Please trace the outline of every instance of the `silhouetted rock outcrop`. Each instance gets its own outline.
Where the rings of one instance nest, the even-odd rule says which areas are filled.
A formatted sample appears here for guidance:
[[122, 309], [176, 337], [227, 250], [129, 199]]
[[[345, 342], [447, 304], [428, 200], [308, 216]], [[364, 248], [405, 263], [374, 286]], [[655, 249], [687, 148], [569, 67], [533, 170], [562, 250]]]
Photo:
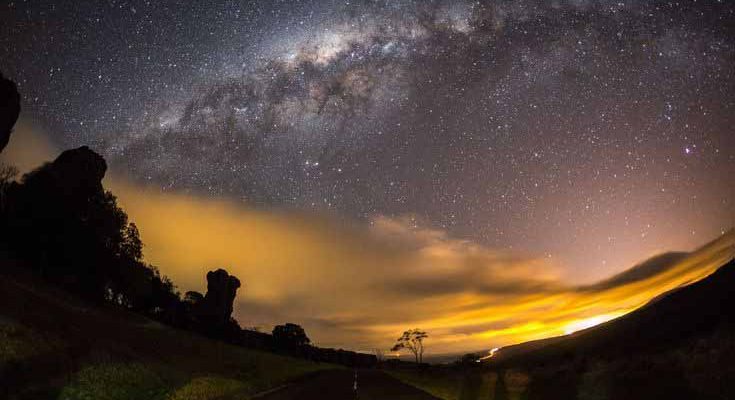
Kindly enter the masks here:
[[0, 153], [8, 143], [12, 128], [17, 120], [20, 112], [20, 96], [17, 90], [15, 83], [3, 77], [2, 73], [0, 73]]
[[240, 281], [223, 269], [218, 269], [214, 271], [207, 272], [207, 292], [201, 304], [200, 314], [205, 323], [212, 329], [218, 330], [224, 327], [230, 323], [234, 300], [238, 289], [241, 285]]
[[56, 195], [72, 198], [86, 197], [104, 192], [102, 184], [107, 168], [104, 158], [86, 146], [64, 151], [51, 163], [24, 177], [24, 184], [32, 186], [43, 186], [45, 190], [51, 191]]

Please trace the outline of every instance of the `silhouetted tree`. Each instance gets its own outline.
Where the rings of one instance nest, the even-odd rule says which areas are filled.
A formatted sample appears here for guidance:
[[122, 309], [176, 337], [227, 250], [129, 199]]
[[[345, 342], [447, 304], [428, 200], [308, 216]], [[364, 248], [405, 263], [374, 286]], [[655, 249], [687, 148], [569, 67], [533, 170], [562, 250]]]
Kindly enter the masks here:
[[184, 295], [180, 302], [178, 303], [178, 307], [174, 316], [175, 320], [174, 325], [186, 329], [190, 329], [197, 328], [197, 318], [196, 314], [204, 299], [204, 295], [196, 291], [187, 291]]
[[185, 293], [183, 301], [193, 306], [194, 307], [201, 304], [202, 303], [204, 299], [204, 295], [198, 292], [194, 291], [189, 291]]
[[115, 196], [104, 190], [102, 183], [107, 167], [105, 160], [86, 146], [65, 151], [55, 160], [25, 175], [20, 182], [7, 185], [6, 203], [0, 238], [18, 256], [26, 260], [44, 276], [85, 297], [95, 300], [106, 300], [122, 306], [149, 314], [160, 313], [164, 307], [178, 307], [170, 304], [177, 295], [171, 282], [142, 261], [142, 244], [137, 227], [128, 221], [126, 213], [118, 206]]
[[8, 143], [12, 129], [18, 118], [20, 111], [20, 96], [17, 90], [15, 83], [7, 79], [0, 72], [0, 153], [5, 148]]
[[311, 341], [307, 336], [304, 329], [299, 325], [291, 323], [285, 323], [287, 324], [275, 326], [272, 332], [274, 342], [281, 348], [292, 349], [308, 345]]
[[418, 329], [406, 330], [397, 340], [397, 342], [391, 349], [391, 351], [399, 351], [403, 349], [407, 349], [414, 355], [416, 363], [419, 364], [423, 362], [424, 345], [423, 340], [428, 337], [427, 333]]
[[0, 162], [0, 185], [9, 186], [13, 181], [18, 174], [19, 173], [18, 169], [14, 166], [6, 163]]
[[151, 293], [144, 307], [151, 315], [172, 325], [176, 323], [177, 315], [179, 312], [181, 300], [174, 284], [169, 278], [161, 274], [159, 270], [154, 266], [148, 266], [153, 274], [151, 281]]
[[122, 237], [122, 241], [120, 246], [120, 250], [122, 254], [131, 259], [138, 260], [142, 259], [142, 251], [143, 245], [139, 235], [138, 227], [131, 221], [124, 229]]

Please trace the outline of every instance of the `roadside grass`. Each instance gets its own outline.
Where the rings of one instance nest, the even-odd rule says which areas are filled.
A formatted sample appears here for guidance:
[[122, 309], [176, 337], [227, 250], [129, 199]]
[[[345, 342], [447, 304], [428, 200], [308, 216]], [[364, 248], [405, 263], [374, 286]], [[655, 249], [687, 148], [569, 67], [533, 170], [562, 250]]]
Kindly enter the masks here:
[[43, 336], [36, 334], [30, 329], [20, 324], [8, 319], [0, 319], [0, 369], [7, 364], [20, 361], [52, 350], [62, 346], [58, 340], [48, 336]]
[[168, 395], [165, 400], [200, 400], [230, 398], [235, 397], [239, 395], [244, 396], [252, 391], [251, 386], [244, 382], [237, 380], [213, 376], [196, 378]]
[[167, 392], [167, 385], [154, 371], [143, 364], [137, 363], [124, 364], [120, 363], [107, 363], [85, 367], [77, 373], [70, 383], [61, 389], [58, 400], [85, 400], [89, 399], [108, 400], [139, 399], [163, 399]]
[[248, 399], [253, 391], [253, 385], [241, 380], [216, 376], [208, 376], [196, 377], [179, 387], [172, 387], [173, 382], [168, 382], [162, 377], [166, 375], [165, 366], [158, 366], [152, 368], [143, 364], [135, 363], [126, 364], [118, 363], [107, 363], [86, 367], [78, 372], [71, 382], [61, 390], [58, 400], [123, 400], [134, 399], [167, 400]]
[[[259, 351], [250, 350], [213, 341], [185, 332], [156, 328], [143, 328], [148, 333], [137, 336], [159, 343], [169, 341], [167, 349], [146, 355], [134, 355], [135, 345], [119, 342], [115, 348], [94, 346], [81, 360], [70, 360], [66, 345], [59, 339], [49, 341], [47, 337], [17, 323], [5, 319], [0, 322], [0, 371], [7, 371], [19, 367], [31, 372], [39, 362], [47, 365], [60, 361], [63, 369], [57, 372], [58, 400], [119, 400], [136, 399], [167, 400], [246, 399], [257, 393], [286, 383], [291, 380], [320, 370], [338, 368], [331, 364], [315, 363]], [[42, 375], [36, 379], [26, 379], [29, 389], [37, 390], [44, 386]], [[180, 341], [182, 353], [177, 354], [169, 353], [176, 341]], [[81, 368], [76, 371], [67, 370], [63, 365], [81, 364]], [[125, 357], [114, 356], [124, 352]]]
[[209, 339], [191, 332], [170, 328], [136, 314], [105, 306], [91, 306], [41, 282], [15, 276], [0, 275], [0, 398], [57, 398], [63, 400], [100, 399], [104, 400], [131, 399], [173, 400], [188, 399], [246, 399], [257, 393], [279, 386], [302, 376], [321, 370], [339, 368], [333, 364], [318, 363], [245, 348]]

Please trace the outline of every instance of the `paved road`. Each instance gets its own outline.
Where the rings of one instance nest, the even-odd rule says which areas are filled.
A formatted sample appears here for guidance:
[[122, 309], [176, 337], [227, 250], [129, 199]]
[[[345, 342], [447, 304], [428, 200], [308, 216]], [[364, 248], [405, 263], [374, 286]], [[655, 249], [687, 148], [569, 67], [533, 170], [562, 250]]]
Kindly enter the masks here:
[[380, 371], [370, 370], [334, 370], [319, 373], [308, 378], [262, 397], [257, 400], [307, 400], [311, 399], [318, 400], [438, 400], [438, 399], [422, 391], [404, 383]]

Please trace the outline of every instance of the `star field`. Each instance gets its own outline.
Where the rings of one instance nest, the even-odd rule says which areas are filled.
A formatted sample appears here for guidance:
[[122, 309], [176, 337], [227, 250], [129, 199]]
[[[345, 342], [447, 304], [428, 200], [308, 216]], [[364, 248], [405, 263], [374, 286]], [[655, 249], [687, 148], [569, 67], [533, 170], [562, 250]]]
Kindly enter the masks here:
[[568, 264], [575, 279], [588, 281], [620, 270], [656, 252], [672, 248], [688, 249], [728, 230], [735, 220], [735, 133], [735, 6], [732, 2], [502, 1], [326, 1], [230, 1], [212, 4], [179, 1], [11, 2], [0, 7], [0, 70], [20, 84], [26, 116], [42, 123], [60, 147], [90, 144], [105, 155], [113, 169], [160, 190], [234, 199], [266, 209], [283, 208], [331, 213], [350, 220], [370, 221], [376, 216], [407, 217], [418, 227], [429, 227], [483, 245], [520, 251]]

